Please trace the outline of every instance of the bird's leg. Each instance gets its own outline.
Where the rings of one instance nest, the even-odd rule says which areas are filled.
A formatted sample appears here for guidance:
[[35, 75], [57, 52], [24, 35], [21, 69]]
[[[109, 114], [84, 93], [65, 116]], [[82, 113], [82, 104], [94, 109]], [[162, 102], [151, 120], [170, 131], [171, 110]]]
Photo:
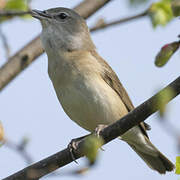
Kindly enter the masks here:
[[86, 137], [90, 135], [86, 135], [81, 137], [73, 139], [72, 139], [70, 143], [68, 144], [68, 148], [70, 152], [71, 157], [74, 162], [78, 164], [78, 162], [76, 160], [74, 153], [74, 151], [76, 151], [78, 147], [80, 141]]
[[[94, 134], [98, 136], [96, 137], [100, 137], [100, 133], [103, 129], [107, 127], [108, 125], [103, 124], [99, 124], [95, 129], [94, 133], [96, 133]], [[101, 147], [99, 148], [103, 151], [105, 150]]]
[[99, 138], [100, 137], [100, 133], [103, 129], [107, 127], [108, 125], [103, 124], [99, 124], [95, 129], [94, 134], [95, 132], [95, 136], [96, 134]]
[[[73, 139], [72, 139], [70, 143], [68, 144], [68, 148], [70, 152], [72, 160], [76, 163], [78, 163], [76, 160], [74, 153], [74, 151], [76, 151], [81, 140], [87, 137], [88, 136], [90, 135], [86, 135], [81, 137]], [[94, 134], [98, 136], [96, 137], [100, 137], [100, 133], [103, 129], [107, 127], [107, 125], [101, 124], [99, 124], [95, 129], [94, 133], [96, 133]], [[105, 150], [101, 147], [100, 149], [104, 151]]]

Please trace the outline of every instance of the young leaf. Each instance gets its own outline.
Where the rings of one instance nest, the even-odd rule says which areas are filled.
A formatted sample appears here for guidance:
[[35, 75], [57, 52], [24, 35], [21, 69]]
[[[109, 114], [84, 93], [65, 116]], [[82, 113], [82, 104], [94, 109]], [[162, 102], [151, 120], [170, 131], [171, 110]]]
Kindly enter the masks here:
[[28, 8], [28, 1], [26, 0], [7, 0], [6, 7], [5, 5], [5, 10], [19, 10], [24, 11], [28, 10], [29, 6]]
[[160, 93], [158, 97], [157, 95], [156, 104], [153, 105], [156, 106], [159, 108], [159, 113], [161, 117], [163, 117], [166, 111], [166, 105], [169, 100], [170, 99], [172, 98], [174, 94], [174, 90], [170, 88], [169, 88], [165, 90]]
[[176, 168], [175, 173], [179, 175], [180, 175], [180, 156], [177, 156], [176, 159]]
[[97, 158], [98, 150], [103, 144], [103, 142], [102, 138], [98, 138], [97, 136], [93, 135], [91, 136], [89, 136], [86, 140], [84, 144], [84, 153], [88, 159], [91, 166], [92, 165], [95, 163], [95, 162]]
[[[0, 8], [1, 9], [7, 11], [5, 10], [10, 11], [25, 11], [29, 10], [29, 0], [7, 0], [4, 6], [5, 7]], [[4, 22], [5, 21], [13, 18], [15, 16], [8, 16], [6, 17], [0, 17], [0, 22]], [[21, 16], [21, 18], [31, 18], [31, 16], [29, 15], [25, 15]]]
[[180, 42], [178, 41], [174, 42], [173, 42], [162, 47], [160, 51], [157, 55], [155, 59], [155, 65], [159, 67], [161, 67], [165, 65], [175, 52], [179, 49], [180, 45]]
[[153, 3], [149, 9], [149, 16], [151, 19], [152, 24], [154, 28], [158, 26], [159, 25], [164, 26], [172, 20], [173, 16], [172, 10], [171, 7], [171, 0], [162, 0], [156, 3]]

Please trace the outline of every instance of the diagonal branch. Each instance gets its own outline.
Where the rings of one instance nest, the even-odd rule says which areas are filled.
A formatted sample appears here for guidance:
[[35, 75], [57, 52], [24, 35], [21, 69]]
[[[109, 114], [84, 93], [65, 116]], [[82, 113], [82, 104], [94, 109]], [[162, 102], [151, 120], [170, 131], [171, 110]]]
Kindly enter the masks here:
[[[44, 52], [41, 45], [39, 36], [38, 36], [34, 39], [23, 48], [19, 51], [6, 62], [0, 69], [0, 91], [7, 85], [22, 71], [26, 68], [38, 57]], [[74, 8], [79, 14], [85, 18], [87, 18], [97, 10], [104, 5], [109, 2], [111, 1], [109, 0], [97, 0], [99, 1], [93, 0], [85, 0], [79, 5], [75, 8]], [[136, 19], [147, 16], [147, 11], [144, 12], [137, 15], [125, 18], [115, 21], [108, 23], [102, 23], [99, 25], [92, 28], [91, 29], [92, 32], [115, 25], [130, 21]]]
[[6, 53], [6, 57], [9, 58], [10, 56], [10, 49], [7, 38], [3, 31], [2, 30], [0, 25], [0, 38], [2, 41], [2, 43], [4, 47]]
[[107, 22], [102, 21], [90, 29], [91, 33], [92, 32], [100, 30], [113, 26], [121, 24], [127, 22], [134, 20], [139, 19], [148, 15], [148, 10], [145, 11], [136, 15], [131, 16], [124, 18], [116, 20], [109, 22], [105, 23]]
[[[100, 134], [104, 140], [105, 144], [123, 134], [134, 126], [138, 125], [141, 121], [142, 122], [152, 114], [160, 109], [158, 98], [163, 93], [167, 92], [167, 90], [172, 89], [174, 93], [171, 97], [167, 98], [164, 102], [166, 104], [178, 95], [180, 94], [180, 77], [178, 77], [178, 78], [163, 89], [155, 95], [140, 105], [132, 111], [118, 121], [109, 126], [101, 131]], [[69, 148], [67, 148], [53, 155], [34, 164], [8, 177], [3, 179], [4, 180], [33, 180], [38, 179], [54, 171], [59, 168], [64, 166], [72, 162], [73, 160], [71, 157], [70, 153]], [[73, 152], [76, 158], [77, 159], [84, 156], [83, 149], [83, 145], [86, 138], [79, 141], [77, 150]]]

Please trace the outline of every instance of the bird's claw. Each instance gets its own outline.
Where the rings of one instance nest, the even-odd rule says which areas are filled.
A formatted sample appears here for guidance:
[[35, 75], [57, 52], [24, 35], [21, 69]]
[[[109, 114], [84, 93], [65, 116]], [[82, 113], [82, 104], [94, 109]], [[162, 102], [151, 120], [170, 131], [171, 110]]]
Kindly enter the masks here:
[[101, 124], [99, 124], [95, 129], [95, 135], [97, 135], [97, 137], [100, 137], [100, 133], [103, 129], [107, 127], [107, 125]]
[[69, 149], [72, 160], [77, 164], [79, 163], [77, 162], [74, 154], [74, 151], [78, 150], [77, 149], [79, 140], [77, 139], [72, 139], [70, 143], [68, 145], [68, 149]]
[[[95, 136], [96, 134], [98, 138], [100, 137], [100, 133], [103, 129], [107, 127], [107, 125], [101, 124], [99, 124], [95, 129], [94, 134], [95, 132]], [[101, 147], [99, 148], [103, 151], [106, 151]]]
[[68, 148], [70, 152], [71, 157], [74, 162], [78, 164], [78, 162], [76, 160], [74, 153], [74, 151], [77, 151], [79, 143], [80, 143], [80, 141], [86, 137], [88, 136], [86, 134], [85, 136], [74, 139], [73, 138], [69, 144], [68, 143]]

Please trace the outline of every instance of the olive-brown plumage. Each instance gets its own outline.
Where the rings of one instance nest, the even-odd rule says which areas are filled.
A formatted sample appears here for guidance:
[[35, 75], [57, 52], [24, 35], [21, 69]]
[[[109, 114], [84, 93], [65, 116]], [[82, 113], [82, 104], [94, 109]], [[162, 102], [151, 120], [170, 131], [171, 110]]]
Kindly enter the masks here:
[[[130, 111], [134, 109], [134, 107], [126, 91], [120, 82], [116, 74], [108, 64], [97, 52], [94, 44], [91, 39], [88, 28], [84, 19], [71, 9], [63, 8], [56, 8], [43, 11], [34, 10], [32, 13], [34, 17], [40, 19], [43, 28], [41, 36], [41, 40], [48, 57], [48, 70], [49, 76], [52, 82], [58, 98], [64, 110], [71, 120], [72, 120], [85, 129], [91, 132], [94, 131], [97, 126], [101, 124], [108, 125], [118, 120]], [[146, 131], [150, 127], [146, 124], [142, 123], [134, 127], [121, 136], [120, 139], [126, 141], [130, 146], [145, 162], [150, 168], [157, 171], [161, 174], [165, 174], [168, 171], [173, 171], [174, 166], [150, 141]]]

